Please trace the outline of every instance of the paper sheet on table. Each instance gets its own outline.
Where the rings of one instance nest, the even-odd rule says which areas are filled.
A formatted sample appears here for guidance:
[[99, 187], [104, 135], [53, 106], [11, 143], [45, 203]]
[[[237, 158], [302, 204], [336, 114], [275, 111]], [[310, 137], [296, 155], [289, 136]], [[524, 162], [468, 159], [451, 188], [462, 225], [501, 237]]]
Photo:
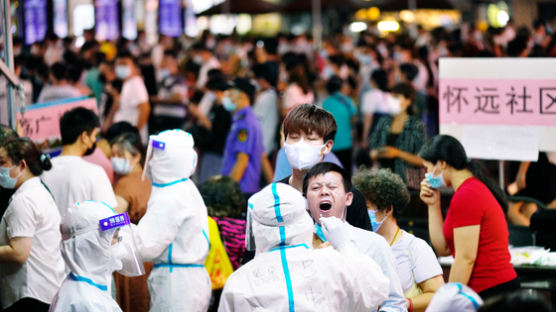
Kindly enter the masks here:
[[526, 246], [522, 247], [510, 247], [511, 261], [513, 265], [539, 265], [543, 258], [549, 254], [549, 250], [542, 247], [536, 246]]
[[538, 127], [495, 126], [469, 125], [464, 125], [462, 132], [462, 142], [469, 158], [503, 160], [536, 161], [538, 160], [540, 131]]
[[[511, 256], [511, 262], [514, 266], [527, 265], [545, 267], [556, 267], [556, 252], [552, 252], [548, 249], [544, 249], [543, 247], [536, 246], [532, 246], [514, 247], [510, 246], [509, 249]], [[455, 259], [451, 256], [447, 256], [445, 257], [438, 257], [438, 260], [441, 265], [452, 265]]]

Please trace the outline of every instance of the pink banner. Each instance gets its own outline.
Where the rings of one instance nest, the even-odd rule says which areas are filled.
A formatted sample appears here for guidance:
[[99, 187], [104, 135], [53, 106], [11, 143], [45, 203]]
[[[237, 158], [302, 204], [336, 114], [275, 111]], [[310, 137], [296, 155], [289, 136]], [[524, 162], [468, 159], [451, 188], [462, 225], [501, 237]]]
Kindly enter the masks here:
[[92, 110], [97, 113], [96, 98], [80, 98], [74, 99], [40, 104], [35, 104], [27, 107], [27, 109], [23, 115], [18, 114], [18, 120], [23, 130], [25, 136], [36, 142], [60, 138], [59, 120], [65, 112], [79, 106]]
[[521, 125], [544, 126], [556, 126], [556, 80], [495, 79], [474, 79], [444, 78], [440, 80], [439, 95], [440, 124], [471, 124], [494, 125]]

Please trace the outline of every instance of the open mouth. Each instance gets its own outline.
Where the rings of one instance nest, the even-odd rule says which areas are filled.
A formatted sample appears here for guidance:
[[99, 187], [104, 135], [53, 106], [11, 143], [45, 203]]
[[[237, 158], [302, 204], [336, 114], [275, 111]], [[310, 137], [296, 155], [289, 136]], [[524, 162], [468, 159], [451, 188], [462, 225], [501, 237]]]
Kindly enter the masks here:
[[327, 202], [322, 202], [320, 205], [320, 210], [327, 211], [331, 209], [331, 203]]

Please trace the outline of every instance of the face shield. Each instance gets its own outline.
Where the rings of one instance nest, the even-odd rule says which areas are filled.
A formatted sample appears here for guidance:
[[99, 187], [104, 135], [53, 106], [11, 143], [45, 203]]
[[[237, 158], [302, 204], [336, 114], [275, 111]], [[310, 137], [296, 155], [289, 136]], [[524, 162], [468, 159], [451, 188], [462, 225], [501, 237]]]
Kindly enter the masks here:
[[256, 251], [255, 240], [253, 233], [252, 225], [253, 219], [253, 204], [249, 202], [248, 201], [248, 205], [246, 217], [246, 227], [245, 244], [246, 250], [251, 251]]
[[173, 130], [167, 130], [162, 132], [157, 135], [150, 135], [149, 140], [143, 173], [143, 180], [148, 172], [149, 173], [154, 186], [165, 185], [170, 185], [176, 182], [189, 179], [196, 167], [197, 161], [197, 155], [194, 149], [194, 140], [190, 133], [177, 129]]
[[148, 171], [150, 168], [148, 167], [152, 159], [153, 155], [153, 148], [156, 149], [164, 150], [165, 148], [165, 143], [161, 141], [159, 141], [150, 137], [145, 158], [144, 166], [142, 176], [142, 180], [145, 180], [146, 175]]
[[110, 248], [110, 265], [113, 270], [123, 275], [130, 276], [137, 276], [145, 274], [145, 272], [142, 259], [136, 246], [130, 223], [128, 212], [125, 213], [114, 215], [99, 221], [100, 231], [105, 232], [114, 230]]

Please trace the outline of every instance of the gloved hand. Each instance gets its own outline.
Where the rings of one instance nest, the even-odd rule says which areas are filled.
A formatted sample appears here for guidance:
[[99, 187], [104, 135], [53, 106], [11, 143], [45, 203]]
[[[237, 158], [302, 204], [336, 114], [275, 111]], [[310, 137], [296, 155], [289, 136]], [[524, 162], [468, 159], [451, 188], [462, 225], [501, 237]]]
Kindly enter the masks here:
[[327, 241], [336, 249], [340, 251], [344, 249], [351, 244], [349, 230], [347, 226], [343, 221], [336, 217], [321, 217], [320, 221], [323, 233]]

